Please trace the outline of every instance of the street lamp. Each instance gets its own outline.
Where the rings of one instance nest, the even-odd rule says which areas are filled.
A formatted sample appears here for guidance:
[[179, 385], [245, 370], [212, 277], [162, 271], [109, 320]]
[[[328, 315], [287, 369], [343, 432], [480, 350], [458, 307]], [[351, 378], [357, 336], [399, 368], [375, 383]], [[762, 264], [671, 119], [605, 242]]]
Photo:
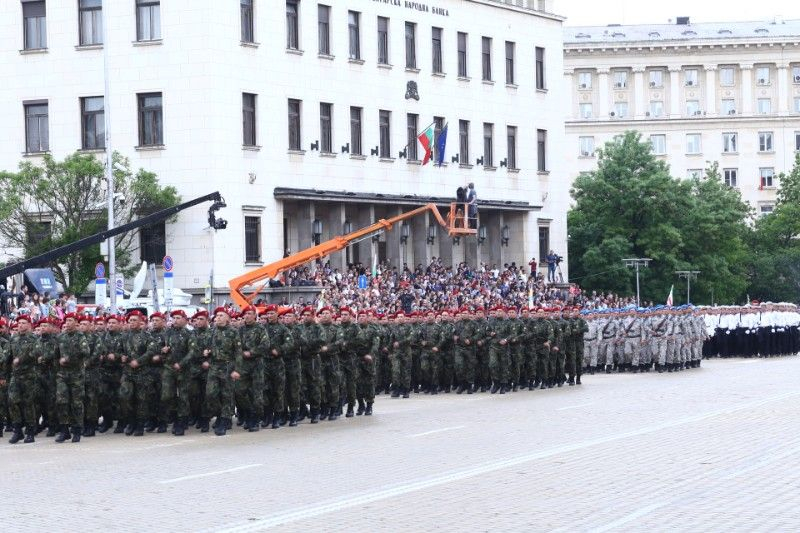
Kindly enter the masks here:
[[407, 244], [410, 234], [410, 227], [408, 224], [404, 223], [401, 225], [400, 232], [400, 240], [401, 244]]
[[346, 236], [347, 235], [353, 232], [353, 227], [352, 223], [348, 220], [347, 219], [344, 223], [343, 228], [343, 232]]
[[426, 240], [427, 244], [433, 245], [434, 244], [437, 232], [436, 226], [430, 225], [432, 226], [428, 226], [427, 233], [427, 238]]
[[315, 219], [312, 223], [312, 233], [313, 237], [314, 245], [319, 245], [320, 243], [323, 227], [322, 221]]
[[510, 230], [508, 225], [504, 225], [501, 230], [501, 245], [508, 246], [510, 238]]
[[636, 299], [637, 307], [640, 307], [640, 293], [639, 270], [640, 266], [647, 268], [652, 260], [651, 258], [629, 258], [622, 260], [627, 267], [634, 267], [636, 271]]
[[478, 243], [481, 244], [486, 240], [487, 236], [487, 230], [486, 226], [482, 225], [481, 225], [478, 230]]
[[687, 282], [687, 305], [690, 304], [690, 290], [691, 280], [697, 278], [697, 276], [701, 271], [688, 270], [682, 271], [676, 271], [674, 272], [680, 276], [678, 277], [686, 278]]

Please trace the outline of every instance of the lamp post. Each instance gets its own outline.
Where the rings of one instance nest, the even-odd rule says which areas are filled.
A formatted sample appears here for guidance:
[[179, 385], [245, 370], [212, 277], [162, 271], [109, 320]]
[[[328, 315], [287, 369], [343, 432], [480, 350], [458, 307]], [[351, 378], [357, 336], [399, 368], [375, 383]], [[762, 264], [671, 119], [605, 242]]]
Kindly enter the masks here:
[[315, 219], [312, 223], [312, 228], [313, 242], [315, 246], [320, 244], [322, 234], [323, 226], [322, 221]]
[[[674, 271], [678, 276], [687, 279], [687, 305], [690, 304], [690, 290], [691, 280], [697, 278], [697, 275], [702, 271], [688, 270]], [[713, 296], [712, 298], [712, 305], [713, 303]]]
[[426, 240], [427, 244], [433, 245], [435, 241], [437, 230], [436, 226], [432, 225], [429, 225], [427, 231], [427, 238]]
[[636, 274], [636, 299], [637, 307], [640, 307], [640, 289], [639, 272], [640, 266], [647, 268], [652, 260], [651, 258], [630, 258], [622, 260], [627, 267], [631, 267], [635, 268]]
[[487, 237], [487, 229], [485, 225], [481, 225], [478, 230], [478, 244], [483, 244]]
[[[103, 101], [105, 150], [106, 160], [105, 173], [107, 190], [108, 214], [107, 226], [110, 231], [115, 226], [114, 215], [114, 193], [113, 170], [113, 153], [110, 134], [111, 117], [110, 94], [110, 71], [108, 29], [110, 18], [107, 5], [104, 4], [102, 14], [103, 63], [104, 71], [104, 96]], [[107, 285], [111, 286], [110, 295], [110, 309], [113, 314], [117, 314], [116, 273], [115, 238], [110, 236], [107, 244], [108, 248], [109, 268], [108, 279], [112, 281]]]
[[508, 225], [504, 225], [501, 230], [501, 245], [506, 246], [510, 245], [509, 244], [510, 238], [510, 229]]

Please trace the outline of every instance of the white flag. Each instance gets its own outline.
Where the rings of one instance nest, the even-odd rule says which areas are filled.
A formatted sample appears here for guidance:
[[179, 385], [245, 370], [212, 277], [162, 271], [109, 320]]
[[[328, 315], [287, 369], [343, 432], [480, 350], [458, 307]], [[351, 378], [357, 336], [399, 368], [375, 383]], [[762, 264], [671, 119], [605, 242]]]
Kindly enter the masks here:
[[666, 305], [671, 307], [672, 305], [673, 307], [673, 293], [674, 285], [672, 285], [668, 296], [666, 301]]

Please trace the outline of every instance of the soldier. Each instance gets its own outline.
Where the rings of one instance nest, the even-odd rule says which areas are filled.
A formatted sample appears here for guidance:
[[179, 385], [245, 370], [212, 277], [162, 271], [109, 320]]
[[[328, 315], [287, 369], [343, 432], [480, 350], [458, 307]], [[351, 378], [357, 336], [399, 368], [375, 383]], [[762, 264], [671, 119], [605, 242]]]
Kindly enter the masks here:
[[[353, 417], [357, 394], [356, 393], [357, 384], [358, 338], [359, 328], [353, 320], [353, 312], [347, 307], [342, 307], [339, 311], [340, 315], [339, 338], [341, 339], [339, 349], [340, 368], [343, 376], [343, 396], [346, 396], [347, 406], [346, 418]], [[339, 412], [340, 416], [342, 410], [340, 401]]]
[[599, 323], [594, 312], [587, 310], [581, 311], [587, 326], [584, 333], [583, 342], [585, 350], [584, 364], [592, 376], [597, 368], [599, 346], [598, 339], [598, 327]]
[[109, 316], [106, 321], [107, 327], [99, 349], [101, 358], [100, 371], [101, 386], [99, 397], [100, 413], [103, 419], [96, 431], [104, 433], [113, 426], [114, 420], [119, 421], [114, 433], [123, 433], [125, 424], [120, 413], [118, 398], [122, 373], [122, 368], [119, 357], [125, 352], [125, 343], [126, 333], [124, 329], [124, 318], [117, 316]]
[[[292, 339], [290, 344], [284, 346], [282, 358], [284, 363], [286, 379], [285, 396], [286, 402], [289, 412], [289, 427], [295, 427], [299, 424], [300, 396], [302, 385], [302, 373], [300, 359], [300, 345], [301, 339], [298, 325], [296, 323], [296, 316], [291, 308], [284, 308], [279, 310], [280, 321], [286, 328]], [[303, 417], [308, 414], [307, 410]]]
[[242, 349], [235, 362], [235, 367], [240, 376], [234, 383], [234, 396], [238, 411], [237, 416], [242, 422], [243, 429], [253, 432], [259, 431], [261, 422], [264, 421], [264, 426], [268, 425], [273, 417], [270, 409], [269, 420], [265, 419], [264, 405], [265, 377], [264, 361], [267, 357], [270, 346], [270, 338], [265, 327], [257, 322], [257, 309], [252, 306], [247, 306], [242, 309], [243, 323], [238, 330], [241, 340]]
[[581, 379], [584, 362], [584, 349], [585, 351], [584, 337], [588, 330], [588, 324], [582, 317], [578, 308], [573, 308], [571, 331], [574, 345], [574, 352], [572, 362], [572, 369], [568, 381], [569, 385], [581, 385]]
[[418, 325], [420, 333], [420, 382], [424, 388], [425, 393], [438, 394], [438, 388], [440, 367], [439, 360], [439, 347], [441, 343], [440, 335], [441, 331], [439, 327], [435, 322], [436, 312], [432, 310], [428, 310], [424, 312], [424, 321]]
[[409, 398], [409, 394], [411, 389], [412, 379], [411, 375], [412, 369], [412, 360], [411, 355], [413, 340], [418, 334], [416, 329], [412, 323], [408, 322], [404, 313], [401, 311], [397, 313], [392, 348], [393, 348], [392, 359], [392, 385], [393, 389], [391, 397], [396, 398], [402, 395], [403, 398]]
[[638, 357], [640, 346], [642, 342], [642, 321], [637, 315], [637, 310], [633, 308], [624, 310], [621, 325], [619, 336], [623, 350], [623, 358], [619, 364], [619, 371], [623, 373], [626, 369], [631, 371], [638, 370]]
[[534, 335], [534, 321], [532, 320], [529, 308], [524, 306], [520, 312], [520, 319], [522, 330], [522, 336], [519, 345], [521, 355], [520, 388], [533, 390], [533, 382], [535, 378], [535, 358]]
[[316, 323], [314, 307], [307, 306], [302, 311], [301, 315], [303, 322], [300, 326], [300, 341], [299, 345], [302, 376], [302, 387], [301, 394], [304, 404], [308, 403], [310, 411], [310, 423], [315, 424], [320, 421], [321, 409], [321, 359], [319, 353], [322, 337], [321, 327]]
[[100, 316], [93, 319], [88, 315], [79, 316], [78, 330], [85, 338], [88, 343], [90, 351], [84, 362], [84, 387], [83, 402], [84, 408], [83, 437], [94, 437], [99, 417], [99, 397], [101, 385], [100, 370], [101, 357], [100, 350], [100, 340], [103, 334], [106, 320]]
[[517, 392], [519, 386], [523, 363], [523, 340], [525, 337], [525, 326], [522, 320], [518, 319], [516, 307], [511, 307], [506, 310], [509, 333], [508, 360], [508, 368], [507, 387], [513, 392]]
[[453, 337], [453, 341], [455, 349], [455, 357], [454, 362], [455, 376], [458, 383], [456, 394], [462, 394], [465, 390], [468, 394], [472, 394], [475, 390], [475, 374], [476, 362], [474, 341], [475, 331], [475, 323], [470, 314], [468, 308], [461, 308], [458, 312], [456, 324], [454, 324]]
[[41, 351], [38, 360], [38, 367], [40, 379], [39, 384], [39, 390], [40, 404], [44, 421], [41, 428], [47, 426], [47, 437], [54, 437], [58, 428], [58, 416], [56, 408], [56, 376], [58, 356], [58, 337], [61, 325], [59, 320], [55, 318], [42, 320], [40, 340]]
[[129, 328], [124, 347], [125, 351], [121, 356], [121, 362], [124, 366], [120, 386], [120, 404], [123, 418], [126, 420], [125, 435], [143, 436], [145, 423], [151, 418], [155, 402], [154, 397], [155, 390], [149, 366], [151, 358], [155, 356], [148, 353], [150, 340], [149, 336], [145, 329], [146, 325], [144, 316], [138, 309], [129, 313], [126, 318]]
[[230, 326], [230, 316], [226, 308], [218, 306], [215, 310], [215, 326], [211, 336], [210, 346], [203, 350], [203, 355], [206, 359], [201, 366], [208, 371], [205, 397], [207, 414], [217, 416], [214, 433], [218, 436], [224, 436], [230, 427], [233, 414], [233, 381], [239, 380], [240, 374], [234, 370], [236, 359], [241, 356], [242, 343], [238, 331]]
[[162, 350], [165, 360], [164, 365], [161, 370], [161, 398], [159, 406], [159, 420], [158, 433], [166, 432], [166, 426], [170, 421], [174, 421], [172, 433], [177, 436], [183, 436], [187, 427], [188, 419], [190, 414], [189, 391], [189, 370], [191, 362], [190, 346], [191, 334], [187, 329], [188, 319], [184, 310], [175, 310], [170, 313], [173, 325], [165, 333], [166, 346]]
[[600, 348], [600, 357], [604, 362], [606, 373], [610, 373], [615, 365], [614, 356], [619, 323], [610, 310], [604, 314], [603, 321], [599, 330], [599, 337], [601, 341]]
[[286, 327], [278, 321], [278, 311], [277, 306], [271, 305], [266, 308], [267, 324], [266, 329], [269, 348], [265, 362], [265, 382], [268, 392], [265, 398], [266, 412], [267, 417], [271, 417], [272, 428], [276, 429], [288, 422], [284, 414], [286, 402], [285, 397], [286, 382], [285, 357], [291, 357], [291, 353], [295, 348], [294, 337]]
[[85, 367], [86, 360], [91, 356], [91, 347], [85, 335], [78, 330], [78, 317], [73, 314], [66, 314], [64, 321], [64, 332], [60, 334], [58, 341], [59, 347], [59, 368], [56, 375], [56, 404], [60, 427], [60, 431], [55, 440], [60, 444], [71, 437], [73, 443], [80, 442], [84, 420]]
[[358, 408], [356, 415], [372, 416], [375, 394], [375, 361], [381, 348], [381, 338], [380, 329], [374, 322], [374, 315], [368, 311], [361, 311], [358, 316], [360, 326], [357, 336], [359, 347], [358, 359], [357, 394]]
[[205, 310], [200, 310], [194, 314], [192, 318], [194, 330], [189, 342], [188, 366], [189, 390], [189, 401], [191, 417], [189, 425], [194, 421], [195, 427], [205, 433], [209, 431], [210, 414], [207, 409], [206, 394], [209, 367], [205, 353], [212, 348], [213, 330], [209, 326], [209, 313]]
[[318, 344], [322, 367], [321, 372], [323, 391], [323, 410], [319, 419], [333, 421], [337, 420], [341, 391], [340, 387], [341, 379], [339, 364], [339, 349], [344, 344], [344, 340], [340, 335], [339, 327], [333, 323], [332, 309], [326, 306], [320, 309], [319, 314], [320, 327], [317, 331], [319, 336]]
[[551, 372], [550, 361], [550, 356], [551, 348], [555, 339], [555, 334], [553, 323], [549, 318], [549, 316], [544, 308], [538, 308], [536, 313], [537, 321], [534, 331], [534, 340], [536, 352], [536, 377], [534, 383], [534, 389], [538, 386], [542, 389], [550, 387], [549, 378]]
[[18, 334], [10, 343], [10, 354], [8, 358], [11, 364], [10, 379], [8, 386], [8, 395], [13, 432], [10, 443], [15, 444], [23, 438], [22, 427], [25, 426], [25, 443], [33, 443], [36, 429], [36, 406], [38, 383], [35, 366], [37, 362], [37, 356], [41, 351], [38, 340], [32, 333], [32, 322], [30, 316], [22, 315], [16, 319]]
[[503, 308], [498, 306], [491, 310], [487, 329], [490, 379], [492, 384], [491, 390], [491, 394], [499, 393], [504, 395], [506, 391], [509, 328], [506, 322]]
[[4, 318], [0, 316], [0, 437], [2, 437], [5, 424], [10, 421], [7, 419], [8, 403], [7, 399], [8, 389], [8, 383], [10, 371], [10, 349], [8, 331], [8, 324]]
[[476, 338], [475, 342], [476, 364], [476, 383], [480, 385], [480, 391], [485, 392], [491, 388], [490, 353], [489, 321], [486, 312], [482, 307], [475, 310], [475, 325], [474, 329]]

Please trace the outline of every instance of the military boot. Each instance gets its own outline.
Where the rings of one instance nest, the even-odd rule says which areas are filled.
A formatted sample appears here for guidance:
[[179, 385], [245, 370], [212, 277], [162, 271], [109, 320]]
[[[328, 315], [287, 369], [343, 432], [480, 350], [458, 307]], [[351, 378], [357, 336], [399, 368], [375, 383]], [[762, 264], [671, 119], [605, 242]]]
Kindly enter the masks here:
[[118, 420], [116, 425], [113, 431], [114, 434], [120, 434], [124, 433], [126, 424], [123, 420]]
[[201, 433], [206, 433], [210, 431], [209, 422], [209, 418], [207, 417], [202, 417], [198, 420], [199, 428], [197, 429], [200, 429]]
[[373, 402], [367, 402], [366, 404], [365, 413], [364, 411], [365, 416], [371, 416], [373, 413]]
[[392, 391], [391, 396], [391, 398], [399, 398], [400, 394], [400, 390], [399, 387], [395, 387]]
[[490, 391], [491, 394], [496, 394], [500, 389], [500, 387], [498, 383], [496, 382], [494, 382], [492, 387]]
[[334, 421], [338, 419], [337, 409], [335, 408], [331, 408], [329, 412], [328, 420], [330, 421]]
[[83, 431], [83, 436], [88, 437], [94, 437], [95, 435], [95, 424], [91, 423], [87, 423]]
[[2, 438], [4, 429], [4, 424], [1, 419], [0, 422], [0, 438]]
[[72, 438], [66, 425], [64, 425], [59, 427], [59, 431], [55, 438], [55, 442], [62, 443], [67, 440]]
[[463, 393], [464, 389], [463, 384], [459, 384], [457, 388], [456, 389], [456, 394], [460, 395], [461, 394]]
[[35, 431], [34, 427], [30, 426], [29, 425], [26, 429], [24, 443], [31, 443], [35, 442]]
[[354, 416], [355, 415], [354, 411], [354, 407], [355, 407], [353, 403], [348, 403], [347, 411], [345, 416], [346, 418], [350, 418]]
[[167, 429], [167, 423], [163, 422], [159, 422], [159, 423], [156, 430], [157, 433], [166, 433]]
[[72, 428], [72, 437], [71, 442], [74, 443], [79, 443], [81, 439], [82, 433], [82, 428], [78, 426], [76, 426]]
[[185, 421], [182, 419], [177, 419], [173, 425], [173, 431], [172, 433], [176, 436], [183, 436], [185, 433]]
[[302, 403], [298, 413], [297, 422], [301, 422], [306, 419], [309, 415], [308, 406], [304, 403]]
[[298, 411], [293, 409], [290, 413], [289, 422], [289, 427], [296, 427], [298, 424]]
[[157, 425], [153, 420], [148, 420], [144, 425], [144, 431], [148, 432], [148, 433], [152, 432], [156, 429]]
[[607, 374], [611, 373], [612, 369], [612, 366], [610, 365], [606, 365], [605, 370], [606, 374]]
[[474, 393], [475, 391], [475, 385], [470, 383], [469, 382], [466, 386], [466, 390], [468, 395], [470, 395]]
[[252, 417], [246, 421], [247, 428], [249, 432], [258, 432], [260, 429], [260, 423], [257, 416]]
[[575, 386], [574, 375], [570, 375], [568, 380], [567, 382], [569, 386]]
[[281, 422], [281, 416], [276, 412], [273, 417], [272, 422], [271, 428], [273, 429], [277, 429], [281, 427], [280, 420]]
[[113, 425], [113, 423], [108, 419], [109, 418], [104, 416], [102, 422], [98, 425], [96, 430], [97, 432], [102, 434], [107, 432]]
[[319, 423], [320, 419], [320, 415], [319, 410], [318, 408], [314, 408], [312, 407], [310, 411], [310, 422], [311, 424], [315, 424]]
[[576, 378], [575, 384], [577, 385], [581, 385], [581, 375], [578, 375]]
[[17, 424], [13, 424], [12, 435], [9, 441], [10, 444], [15, 444], [19, 442], [19, 441], [23, 439], [23, 434], [21, 425]]
[[142, 422], [137, 422], [133, 431], [132, 435], [135, 436], [139, 437], [144, 435], [145, 429], [145, 424]]
[[409, 398], [409, 390], [407, 389], [403, 389], [402, 393], [402, 397], [406, 399]]
[[48, 428], [48, 429], [45, 436], [48, 437], [52, 437], [56, 436], [57, 430], [54, 424], [51, 424]]
[[273, 412], [271, 411], [265, 411], [265, 415], [263, 420], [261, 422], [261, 428], [265, 428], [269, 427], [272, 423], [273, 416]]
[[365, 408], [365, 403], [363, 399], [359, 398], [358, 401], [358, 409], [356, 413], [356, 415], [360, 416], [364, 414]]
[[215, 433], [216, 436], [225, 436], [227, 431], [227, 427], [225, 419], [219, 418], [218, 418], [214, 433]]

